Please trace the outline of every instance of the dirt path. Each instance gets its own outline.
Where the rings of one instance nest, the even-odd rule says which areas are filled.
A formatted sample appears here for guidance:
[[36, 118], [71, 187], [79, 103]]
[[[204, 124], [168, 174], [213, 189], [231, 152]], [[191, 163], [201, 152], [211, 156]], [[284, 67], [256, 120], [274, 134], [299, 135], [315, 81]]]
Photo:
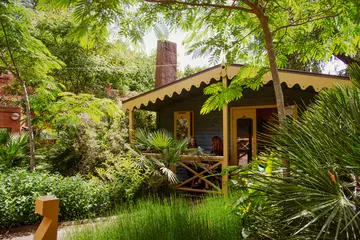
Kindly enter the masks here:
[[[57, 240], [64, 240], [66, 235], [67, 234], [77, 230], [81, 228], [88, 227], [93, 227], [100, 224], [110, 223], [116, 219], [116, 217], [108, 217], [104, 218], [100, 218], [96, 219], [86, 220], [75, 222], [70, 222], [60, 223], [60, 225], [58, 231], [58, 236]], [[33, 240], [34, 234], [36, 230], [38, 227], [38, 225], [33, 225], [31, 226], [26, 226], [13, 229], [10, 230], [12, 231], [4, 232], [6, 231], [0, 232], [0, 240]]]
[[[92, 224], [85, 224], [85, 225], [67, 226], [66, 226], [59, 228], [58, 232], [58, 236], [57, 240], [64, 240], [65, 235], [70, 232], [74, 231], [78, 228], [91, 225]], [[2, 236], [5, 237], [1, 239], [6, 240], [33, 240], [35, 230], [31, 233], [22, 233], [25, 235], [19, 236], [21, 234], [8, 234], [8, 236]]]

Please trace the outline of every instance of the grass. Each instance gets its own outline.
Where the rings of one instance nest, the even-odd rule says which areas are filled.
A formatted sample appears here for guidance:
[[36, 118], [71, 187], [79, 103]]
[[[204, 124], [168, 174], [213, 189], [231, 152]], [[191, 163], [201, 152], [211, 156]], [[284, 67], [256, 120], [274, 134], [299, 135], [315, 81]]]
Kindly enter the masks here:
[[233, 213], [226, 206], [222, 198], [209, 198], [197, 203], [190, 203], [183, 199], [173, 199], [165, 200], [153, 199], [139, 202], [119, 212], [117, 220], [111, 223], [102, 226], [98, 225], [94, 227], [81, 229], [68, 235], [66, 239], [71, 240], [86, 240], [90, 239], [103, 240], [110, 240], [115, 239], [128, 240], [178, 240], [194, 240], [199, 239], [214, 240], [223, 239], [228, 240], [237, 239], [241, 239], [241, 219]]

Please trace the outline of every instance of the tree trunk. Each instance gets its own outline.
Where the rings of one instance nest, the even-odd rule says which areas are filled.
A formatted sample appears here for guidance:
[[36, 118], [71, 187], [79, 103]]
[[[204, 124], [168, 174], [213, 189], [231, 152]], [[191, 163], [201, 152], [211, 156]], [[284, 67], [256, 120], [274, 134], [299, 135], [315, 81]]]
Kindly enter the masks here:
[[23, 92], [25, 103], [26, 112], [27, 120], [29, 135], [29, 145], [30, 149], [29, 164], [29, 170], [31, 171], [35, 170], [35, 143], [34, 136], [31, 119], [31, 112], [28, 94], [25, 82], [22, 79], [18, 74], [17, 77], [20, 82], [23, 89]]
[[[270, 66], [275, 94], [279, 123], [281, 127], [283, 125], [286, 118], [284, 99], [279, 75], [276, 61], [276, 57], [274, 48], [273, 43], [273, 38], [268, 22], [268, 17], [258, 10], [255, 14], [256, 14], [260, 21], [262, 29], [264, 34], [264, 38]], [[284, 172], [283, 170], [284, 177], [288, 177], [290, 173], [289, 165], [289, 161], [284, 159], [283, 163], [285, 167]]]
[[4, 33], [5, 40], [6, 44], [6, 47], [9, 53], [10, 57], [13, 67], [11, 67], [11, 65], [7, 63], [6, 59], [4, 56], [1, 58], [4, 64], [19, 81], [23, 89], [26, 111], [27, 119], [29, 134], [29, 146], [30, 150], [29, 163], [29, 170], [31, 171], [35, 170], [35, 144], [34, 137], [31, 120], [31, 112], [28, 94], [25, 82], [20, 75], [19, 69], [18, 69], [14, 58], [12, 52], [11, 47], [9, 43], [6, 29], [3, 23], [3, 22], [0, 21], [1, 26]]
[[263, 30], [266, 47], [267, 52], [272, 76], [274, 91], [275, 91], [276, 101], [277, 108], [280, 125], [282, 125], [284, 121], [286, 116], [285, 113], [285, 107], [283, 94], [279, 75], [276, 60], [275, 51], [273, 45], [273, 38], [268, 24], [268, 20], [266, 16], [263, 15], [258, 17], [261, 23], [261, 26]]

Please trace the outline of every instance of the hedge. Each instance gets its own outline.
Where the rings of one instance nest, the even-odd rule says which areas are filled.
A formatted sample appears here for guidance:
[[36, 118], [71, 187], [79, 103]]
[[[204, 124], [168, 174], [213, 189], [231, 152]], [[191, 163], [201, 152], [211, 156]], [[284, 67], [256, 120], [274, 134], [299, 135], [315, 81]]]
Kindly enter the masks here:
[[93, 180], [86, 180], [78, 176], [74, 177], [63, 177], [57, 174], [52, 174], [44, 172], [29, 172], [25, 170], [13, 170], [7, 173], [0, 173], [0, 227], [11, 227], [25, 225], [35, 224], [40, 222], [41, 217], [34, 212], [35, 203], [35, 199], [40, 196], [47, 195], [54, 195], [60, 199], [60, 205], [59, 220], [64, 221], [95, 217], [104, 213], [111, 207], [111, 190], [105, 185]]

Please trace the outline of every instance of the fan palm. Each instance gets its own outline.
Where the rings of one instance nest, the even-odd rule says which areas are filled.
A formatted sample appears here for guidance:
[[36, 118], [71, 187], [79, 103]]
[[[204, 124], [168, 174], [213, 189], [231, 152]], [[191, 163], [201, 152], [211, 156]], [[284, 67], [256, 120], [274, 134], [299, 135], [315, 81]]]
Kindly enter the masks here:
[[350, 70], [352, 77], [353, 86], [349, 87], [336, 86], [321, 93], [317, 98], [315, 102], [301, 117], [298, 121], [290, 121], [283, 126], [272, 127], [273, 134], [266, 139], [272, 147], [271, 159], [281, 166], [281, 159], [290, 160], [291, 176], [284, 180], [281, 175], [281, 171], [269, 173], [263, 172], [251, 172], [248, 176], [251, 180], [251, 185], [247, 182], [248, 187], [255, 189], [257, 198], [261, 195], [265, 202], [260, 213], [259, 208], [251, 210], [254, 215], [252, 229], [254, 238], [295, 239], [360, 239], [360, 203], [359, 194], [360, 160], [360, 66], [352, 66]]
[[10, 134], [7, 129], [0, 129], [0, 169], [7, 169], [21, 165], [28, 157], [28, 135], [26, 134], [19, 135], [15, 134], [14, 135]]
[[189, 142], [189, 138], [178, 140], [173, 138], [170, 133], [164, 130], [158, 130], [153, 132], [149, 132], [144, 130], [138, 130], [134, 136], [134, 141], [132, 147], [132, 152], [136, 154], [140, 160], [140, 161], [143, 166], [151, 171], [151, 174], [154, 178], [157, 185], [162, 184], [164, 180], [169, 182], [171, 184], [175, 184], [178, 180], [176, 175], [172, 170], [177, 166], [175, 165], [181, 161], [181, 154], [192, 152], [196, 152], [197, 150], [187, 148]]

